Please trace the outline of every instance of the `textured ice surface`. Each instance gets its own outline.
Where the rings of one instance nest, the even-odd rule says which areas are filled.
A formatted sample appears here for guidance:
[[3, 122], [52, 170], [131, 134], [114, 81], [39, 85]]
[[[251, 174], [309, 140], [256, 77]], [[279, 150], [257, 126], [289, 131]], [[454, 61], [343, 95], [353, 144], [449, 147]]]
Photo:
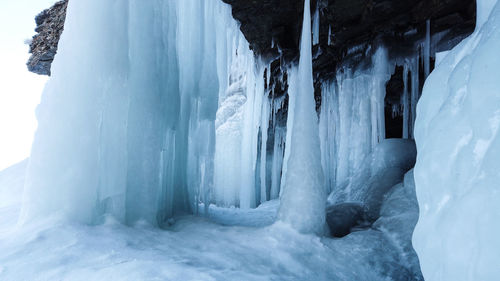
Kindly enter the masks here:
[[[408, 227], [415, 219], [415, 206], [407, 196], [411, 193], [408, 175], [403, 190], [401, 185], [394, 187], [385, 201], [376, 228], [351, 234], [341, 239], [321, 238], [314, 235], [301, 234], [286, 224], [275, 222], [279, 206], [279, 200], [268, 201], [255, 209], [223, 208], [209, 205], [207, 218], [188, 216], [169, 220], [169, 226], [164, 229], [157, 228], [145, 221], [140, 221], [130, 226], [125, 226], [110, 216], [106, 216], [102, 224], [90, 226], [60, 220], [57, 215], [16, 227], [16, 220], [20, 207], [19, 199], [8, 202], [0, 198], [5, 207], [0, 207], [0, 280], [10, 281], [27, 280], [221, 280], [413, 280], [415, 275], [408, 263], [409, 259], [403, 239], [408, 235]], [[10, 190], [19, 197], [24, 176], [23, 167], [19, 166], [0, 173], [0, 191]], [[200, 204], [200, 210], [203, 215], [204, 206]]]
[[[410, 272], [402, 265], [399, 252], [382, 231], [371, 230], [354, 233], [342, 239], [320, 238], [314, 235], [301, 234], [286, 224], [280, 223], [266, 226], [273, 222], [277, 212], [278, 201], [271, 201], [255, 209], [222, 208], [210, 206], [209, 219], [189, 216], [178, 218], [166, 229], [155, 228], [143, 221], [127, 227], [108, 216], [102, 225], [87, 226], [79, 224], [61, 223], [55, 218], [48, 218], [16, 229], [12, 224], [0, 224], [0, 279], [6, 281], [31, 280], [229, 280], [409, 280]], [[13, 213], [0, 208], [0, 222]], [[20, 205], [13, 205], [12, 210], [18, 210]]]
[[500, 82], [498, 68], [500, 64], [500, 5], [494, 0], [479, 0], [477, 24], [475, 32], [446, 55], [427, 80], [418, 107], [415, 135], [418, 151], [417, 163], [415, 169], [416, 192], [420, 209], [420, 217], [413, 236], [413, 244], [419, 256], [424, 277], [429, 280], [498, 280], [500, 273], [500, 204], [500, 130]]
[[413, 169], [405, 174], [403, 182], [393, 186], [385, 196], [380, 212], [380, 218], [373, 224], [373, 228], [380, 230], [387, 236], [389, 241], [397, 250], [400, 255], [400, 263], [413, 273], [412, 280], [423, 280], [417, 255], [412, 245], [412, 234], [418, 219], [419, 210], [415, 192], [415, 183]]

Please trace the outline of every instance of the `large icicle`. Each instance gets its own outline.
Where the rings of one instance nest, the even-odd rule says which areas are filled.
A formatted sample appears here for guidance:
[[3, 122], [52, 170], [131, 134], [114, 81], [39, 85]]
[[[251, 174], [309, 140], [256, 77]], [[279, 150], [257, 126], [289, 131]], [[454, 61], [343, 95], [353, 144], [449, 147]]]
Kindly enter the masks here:
[[324, 230], [326, 194], [323, 179], [323, 173], [321, 163], [320, 145], [318, 131], [318, 119], [315, 111], [314, 92], [312, 70], [311, 33], [310, 14], [310, 0], [305, 0], [304, 15], [301, 44], [300, 59], [298, 69], [291, 69], [290, 79], [296, 79], [296, 101], [294, 109], [295, 113], [288, 165], [286, 173], [286, 183], [281, 200], [279, 212], [279, 220], [292, 225], [296, 229], [302, 232], [322, 234]]

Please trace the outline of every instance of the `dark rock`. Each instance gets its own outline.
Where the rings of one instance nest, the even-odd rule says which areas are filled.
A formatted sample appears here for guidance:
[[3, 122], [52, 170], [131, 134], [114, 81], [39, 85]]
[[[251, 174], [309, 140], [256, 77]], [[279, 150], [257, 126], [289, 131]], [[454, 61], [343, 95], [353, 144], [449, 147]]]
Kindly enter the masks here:
[[35, 73], [43, 75], [50, 75], [51, 65], [54, 58], [57, 52], [58, 44], [59, 40], [64, 28], [68, 0], [63, 0], [58, 2], [48, 9], [41, 12], [35, 19], [37, 26], [35, 30], [38, 34], [34, 36], [30, 44], [30, 53], [32, 54], [27, 63], [28, 70]]
[[[312, 13], [318, 8], [320, 15], [320, 43], [314, 47], [315, 57], [313, 64], [316, 82], [334, 77], [336, 65], [351, 60], [356, 64], [371, 55], [368, 51], [371, 45], [384, 42], [388, 45], [397, 45], [403, 52], [409, 50], [411, 45], [424, 37], [426, 20], [430, 18], [432, 35], [447, 30], [447, 33], [441, 41], [442, 49], [449, 49], [474, 30], [476, 7], [474, 0], [312, 0]], [[303, 0], [222, 0], [232, 6], [233, 17], [241, 23], [241, 30], [256, 54], [269, 61], [278, 60], [280, 64], [295, 62], [298, 57], [303, 9]], [[67, 0], [63, 0], [57, 3], [51, 8], [40, 13], [36, 18], [38, 35], [33, 38], [30, 50], [33, 55], [28, 63], [29, 70], [36, 73], [50, 75], [50, 66], [57, 49], [57, 44], [64, 26]], [[320, 95], [316, 93], [319, 109]]]
[[330, 230], [330, 234], [334, 237], [343, 237], [349, 234], [354, 230], [366, 228], [370, 226], [370, 219], [367, 214], [365, 207], [363, 205], [356, 203], [342, 203], [327, 207], [326, 212], [326, 220]]
[[[315, 77], [321, 79], [333, 77], [336, 65], [348, 59], [352, 59], [359, 62], [367, 56], [366, 52], [369, 46], [379, 41], [390, 43], [395, 42], [401, 46], [409, 46], [422, 39], [425, 35], [426, 20], [431, 20], [431, 33], [435, 34], [447, 30], [452, 38], [462, 38], [472, 32], [475, 24], [476, 10], [476, 3], [472, 0], [311, 0], [313, 14], [318, 6], [320, 17], [320, 44], [314, 47], [314, 52], [319, 54], [314, 60]], [[222, 0], [232, 6], [234, 18], [241, 22], [241, 30], [249, 42], [255, 53], [266, 58], [274, 58], [281, 56], [287, 61], [293, 61], [297, 59], [299, 52], [300, 33], [302, 24], [303, 0]], [[352, 52], [353, 47], [359, 47], [356, 51]]]

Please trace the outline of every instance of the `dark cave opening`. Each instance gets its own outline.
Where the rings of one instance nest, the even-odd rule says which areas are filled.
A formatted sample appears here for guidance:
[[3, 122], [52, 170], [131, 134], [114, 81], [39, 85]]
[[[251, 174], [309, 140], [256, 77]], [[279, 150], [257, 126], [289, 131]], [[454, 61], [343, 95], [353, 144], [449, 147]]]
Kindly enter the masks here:
[[386, 84], [386, 94], [384, 102], [386, 138], [403, 138], [403, 93], [405, 88], [404, 84], [403, 75], [404, 70], [403, 66], [396, 66], [395, 70], [389, 81]]

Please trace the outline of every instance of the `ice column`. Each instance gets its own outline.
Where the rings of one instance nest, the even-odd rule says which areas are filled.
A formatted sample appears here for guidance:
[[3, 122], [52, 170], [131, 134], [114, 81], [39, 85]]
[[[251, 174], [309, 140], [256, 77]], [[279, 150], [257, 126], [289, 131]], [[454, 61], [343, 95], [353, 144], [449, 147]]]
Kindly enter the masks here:
[[305, 1], [300, 57], [298, 69], [291, 69], [290, 79], [296, 79], [296, 99], [291, 142], [286, 175], [286, 182], [281, 199], [281, 203], [278, 216], [280, 220], [291, 225], [300, 232], [322, 234], [324, 229], [326, 195], [323, 178], [317, 116], [315, 109], [312, 69], [311, 35], [310, 12], [310, 0]]

